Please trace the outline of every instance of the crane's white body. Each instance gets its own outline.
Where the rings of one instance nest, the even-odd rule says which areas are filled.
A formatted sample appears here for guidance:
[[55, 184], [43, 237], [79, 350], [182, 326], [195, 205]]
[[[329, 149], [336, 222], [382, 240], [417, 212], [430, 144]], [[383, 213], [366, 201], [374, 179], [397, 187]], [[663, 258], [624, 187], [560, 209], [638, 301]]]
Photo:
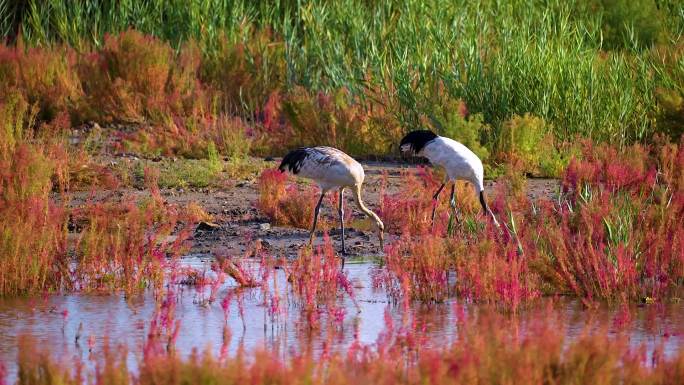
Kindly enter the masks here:
[[297, 175], [314, 180], [320, 187], [324, 191], [346, 187], [354, 187], [364, 182], [365, 174], [362, 165], [345, 153], [334, 148], [321, 146], [303, 149], [309, 154], [302, 161]]
[[419, 154], [427, 158], [432, 164], [442, 166], [446, 171], [448, 180], [452, 181], [457, 180], [464, 180], [473, 183], [477, 193], [484, 191], [484, 170], [482, 162], [471, 150], [461, 143], [449, 138], [439, 136], [427, 143]]

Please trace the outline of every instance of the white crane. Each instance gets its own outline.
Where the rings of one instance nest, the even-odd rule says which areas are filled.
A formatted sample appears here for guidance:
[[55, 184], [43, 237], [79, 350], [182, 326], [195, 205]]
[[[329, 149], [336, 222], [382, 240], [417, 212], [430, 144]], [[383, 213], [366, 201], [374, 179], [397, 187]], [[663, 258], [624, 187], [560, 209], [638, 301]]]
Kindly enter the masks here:
[[[479, 198], [485, 216], [489, 214], [498, 228], [498, 221], [486, 203], [484, 192], [484, 170], [481, 160], [469, 149], [465, 145], [446, 137], [439, 136], [428, 130], [417, 130], [409, 133], [401, 140], [400, 147], [402, 154], [408, 154], [427, 158], [434, 165], [442, 166], [446, 171], [446, 178], [433, 197], [435, 201], [447, 183], [452, 182], [450, 203], [452, 210], [456, 212], [455, 189], [455, 180], [464, 180], [472, 183]], [[434, 221], [436, 206], [432, 210], [432, 221]]]
[[384, 224], [376, 214], [365, 206], [361, 198], [361, 190], [365, 175], [362, 165], [345, 153], [335, 148], [321, 146], [317, 147], [299, 148], [288, 153], [283, 159], [279, 167], [280, 172], [289, 171], [293, 174], [314, 180], [320, 187], [322, 191], [315, 209], [313, 225], [311, 230], [309, 244], [313, 242], [319, 211], [323, 198], [328, 191], [334, 189], [339, 189], [339, 203], [338, 210], [342, 235], [342, 254], [346, 254], [344, 239], [344, 218], [343, 195], [345, 188], [353, 188], [355, 200], [360, 210], [372, 220], [377, 228], [381, 249], [383, 248], [384, 234]]

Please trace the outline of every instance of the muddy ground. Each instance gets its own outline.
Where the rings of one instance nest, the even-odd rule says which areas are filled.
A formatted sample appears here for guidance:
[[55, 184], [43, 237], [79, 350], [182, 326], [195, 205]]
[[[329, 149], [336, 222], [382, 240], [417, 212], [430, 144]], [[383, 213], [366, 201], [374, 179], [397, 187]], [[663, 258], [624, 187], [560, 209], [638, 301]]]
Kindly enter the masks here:
[[[197, 202], [212, 216], [215, 227], [199, 226], [193, 237], [192, 254], [234, 256], [243, 256], [253, 245], [255, 240], [260, 239], [264, 248], [272, 255], [296, 256], [299, 249], [308, 242], [308, 230], [288, 227], [272, 226], [267, 218], [255, 207], [259, 194], [256, 180], [252, 178], [228, 183], [223, 187], [172, 189], [161, 189], [162, 196], [170, 203], [183, 205], [192, 202]], [[346, 241], [347, 251], [350, 256], [361, 257], [379, 255], [378, 239], [375, 231], [370, 230], [364, 215], [355, 207], [351, 193], [347, 192], [345, 199], [346, 211], [352, 211], [352, 225], [346, 228]], [[391, 193], [398, 190], [401, 181], [400, 176], [401, 170], [417, 166], [388, 162], [370, 162], [362, 162], [366, 171], [366, 179], [364, 185], [364, 200], [371, 209], [376, 209], [380, 198], [381, 179], [384, 172], [388, 173], [387, 192]], [[78, 206], [88, 201], [117, 200], [149, 194], [145, 191], [129, 188], [112, 191], [88, 192], [74, 192], [70, 198], [70, 206]], [[527, 184], [527, 194], [532, 200], [542, 196], [551, 196], [557, 187], [559, 181], [551, 179], [528, 179]], [[338, 250], [342, 246], [339, 228], [330, 230], [331, 238]], [[325, 200], [320, 215], [335, 218], [336, 212]], [[486, 188], [492, 188], [495, 182], [488, 179], [485, 183]], [[387, 234], [386, 242], [391, 242], [394, 237]], [[323, 242], [319, 233], [315, 244]], [[443, 193], [440, 199], [447, 199], [448, 193]], [[279, 159], [275, 159], [272, 163], [276, 166]], [[354, 227], [354, 223], [367, 225]]]

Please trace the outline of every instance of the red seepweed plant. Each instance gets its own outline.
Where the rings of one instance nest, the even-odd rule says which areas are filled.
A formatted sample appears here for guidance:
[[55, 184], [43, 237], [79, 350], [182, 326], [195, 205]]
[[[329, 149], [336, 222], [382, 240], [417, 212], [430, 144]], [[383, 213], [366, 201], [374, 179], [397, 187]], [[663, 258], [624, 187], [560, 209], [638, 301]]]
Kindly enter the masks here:
[[[682, 172], [684, 157], [681, 145], [665, 144], [658, 149], [636, 145], [619, 151], [609, 147], [586, 144], [584, 158], [572, 160], [562, 179], [560, 196], [531, 202], [515, 181], [499, 180], [490, 205], [505, 227], [497, 229], [465, 214], [460, 226], [447, 225], [445, 216], [436, 218], [434, 227], [429, 227], [429, 190], [435, 186], [428, 177], [420, 184], [413, 175], [405, 175], [407, 188], [394, 195], [384, 195], [382, 213], [390, 229], [403, 231], [402, 237], [387, 249], [386, 265], [376, 275], [376, 283], [384, 286], [391, 295], [405, 295], [424, 302], [442, 301], [454, 294], [479, 302], [496, 302], [513, 309], [542, 295], [573, 293], [589, 305], [597, 301], [639, 301], [647, 298], [664, 300], [677, 293], [684, 278], [684, 242]], [[440, 206], [438, 212], [449, 210]], [[450, 274], [454, 277], [448, 285]]]
[[310, 227], [313, 219], [313, 210], [316, 204], [316, 199], [310, 189], [306, 191], [300, 191], [296, 185], [287, 186], [287, 175], [276, 169], [267, 169], [262, 172], [259, 178], [259, 187], [260, 195], [257, 207], [270, 219], [276, 224], [304, 228]]
[[344, 293], [356, 304], [352, 285], [346, 274], [340, 268], [341, 260], [334, 250], [329, 236], [325, 233], [323, 246], [302, 249], [297, 259], [290, 263], [287, 269], [288, 280], [291, 284], [294, 297], [298, 298], [309, 327], [316, 328], [320, 325], [321, 315], [327, 315], [330, 324], [341, 323], [345, 315], [345, 307], [339, 303], [340, 293]]
[[[192, 225], [198, 221], [196, 210], [187, 211], [181, 207], [167, 204], [162, 198], [156, 184], [157, 175], [150, 169], [146, 173], [150, 196], [137, 202], [132, 199], [124, 199], [125, 203], [94, 203], [72, 211], [72, 220], [85, 224], [75, 245], [76, 264], [71, 273], [71, 284], [74, 288], [112, 291], [122, 288], [126, 290], [142, 289], [149, 285], [161, 285], [164, 280], [164, 272], [169, 262], [178, 257], [187, 250], [187, 240], [191, 234]], [[180, 223], [181, 229], [175, 228]]]
[[[263, 171], [259, 177], [258, 186], [260, 195], [256, 207], [269, 218], [274, 224], [306, 229], [310, 229], [313, 221], [314, 210], [320, 195], [320, 190], [310, 185], [302, 188], [296, 184], [287, 184], [287, 174], [275, 169], [268, 169]], [[322, 214], [319, 218], [318, 229], [326, 229], [338, 225], [337, 208], [339, 198], [336, 192], [328, 192], [325, 206], [335, 208], [332, 219]], [[345, 222], [349, 222], [353, 210], [345, 210]]]
[[[415, 172], [407, 171], [401, 173], [402, 182], [399, 191], [394, 193], [387, 192], [387, 174], [383, 178], [383, 183], [381, 187], [381, 200], [379, 214], [389, 231], [398, 232], [408, 232], [412, 234], [445, 234], [449, 223], [449, 217], [452, 211], [449, 202], [449, 187], [444, 189], [436, 201], [433, 197], [442, 182], [442, 176], [429, 168], [420, 166]], [[476, 213], [479, 206], [475, 193], [471, 185], [465, 182], [459, 181], [456, 185], [456, 211], [459, 217]], [[431, 216], [433, 208], [436, 208], [435, 221], [432, 225]], [[451, 220], [456, 221], [456, 217]]]
[[[528, 235], [528, 228], [520, 223], [513, 226], [517, 235], [506, 228], [498, 229], [486, 219], [480, 216], [479, 203], [475, 201], [472, 186], [460, 183], [457, 187], [457, 221], [443, 192], [440, 201], [433, 201], [432, 196], [439, 186], [440, 182], [429, 169], [421, 168], [415, 175], [410, 173], [404, 174], [401, 190], [394, 194], [383, 194], [382, 215], [390, 229], [401, 230], [401, 237], [386, 249], [385, 265], [374, 271], [374, 284], [385, 288], [390, 296], [396, 300], [403, 296], [426, 303], [442, 302], [456, 294], [477, 302], [497, 303], [513, 310], [526, 301], [539, 297], [539, 281], [530, 267], [530, 261], [535, 257], [534, 249], [525, 254], [521, 253], [522, 243], [518, 243], [519, 237]], [[496, 191], [491, 207], [498, 213], [527, 209], [530, 204], [509, 202], [505, 203], [500, 197], [505, 191]], [[432, 210], [437, 207], [434, 225], [430, 221]], [[515, 219], [511, 216], [512, 224], [504, 220], [505, 226], [511, 226]]]
[[667, 144], [659, 152], [639, 146], [631, 147], [621, 152], [604, 146], [587, 146], [585, 159], [572, 161], [563, 179], [564, 194], [556, 205], [542, 207], [542, 214], [546, 219], [541, 233], [539, 247], [550, 259], [550, 265], [556, 273], [552, 279], [562, 287], [589, 301], [602, 299], [637, 300], [648, 297], [662, 300], [675, 293], [684, 276], [684, 227], [682, 221], [684, 210], [684, 186], [681, 182], [681, 168], [684, 164], [684, 150], [681, 145]]

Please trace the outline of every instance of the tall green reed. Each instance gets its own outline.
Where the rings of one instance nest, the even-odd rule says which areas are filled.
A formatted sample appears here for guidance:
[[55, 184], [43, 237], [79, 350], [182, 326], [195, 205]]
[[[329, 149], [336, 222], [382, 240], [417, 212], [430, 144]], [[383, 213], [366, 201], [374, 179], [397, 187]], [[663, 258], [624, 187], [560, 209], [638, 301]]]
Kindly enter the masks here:
[[[187, 40], [197, 41], [208, 61], [219, 66], [227, 45], [246, 44], [248, 70], [262, 89], [280, 89], [285, 92], [296, 85], [320, 92], [346, 88], [352, 96], [368, 97], [367, 90], [380, 88], [390, 101], [390, 108], [407, 129], [425, 124], [424, 117], [433, 115], [441, 102], [440, 85], [445, 85], [450, 98], [464, 100], [470, 112], [481, 113], [494, 130], [481, 133], [483, 143], [490, 147], [495, 143], [501, 125], [514, 114], [532, 113], [550, 122], [557, 140], [571, 140], [578, 135], [622, 144], [649, 139], [656, 132], [663, 130], [658, 118], [661, 108], [655, 98], [657, 89], [680, 89], [684, 65], [666, 65], [663, 56], [676, 51], [681, 44], [684, 6], [674, 1], [660, 1], [656, 10], [649, 9], [658, 20], [656, 27], [635, 15], [632, 6], [610, 1], [582, 1], [571, 4], [559, 0], [543, 1], [531, 0], [470, 2], [437, 0], [375, 3], [357, 0], [331, 2], [291, 0], [256, 2], [240, 0], [181, 1], [85, 0], [74, 6], [69, 0], [29, 1], [21, 8], [6, 0], [0, 0], [0, 32], [9, 37], [17, 29], [32, 45], [62, 41], [79, 48], [89, 44], [102, 45], [106, 33], [117, 33], [133, 28], [168, 41], [179, 50]], [[248, 116], [259, 108], [250, 86], [238, 84], [236, 95], [246, 97], [238, 112], [234, 103], [229, 103], [230, 109]], [[269, 41], [264, 42], [261, 31], [268, 31]], [[663, 50], [648, 49], [647, 42]], [[649, 34], [658, 36], [643, 42]]]

